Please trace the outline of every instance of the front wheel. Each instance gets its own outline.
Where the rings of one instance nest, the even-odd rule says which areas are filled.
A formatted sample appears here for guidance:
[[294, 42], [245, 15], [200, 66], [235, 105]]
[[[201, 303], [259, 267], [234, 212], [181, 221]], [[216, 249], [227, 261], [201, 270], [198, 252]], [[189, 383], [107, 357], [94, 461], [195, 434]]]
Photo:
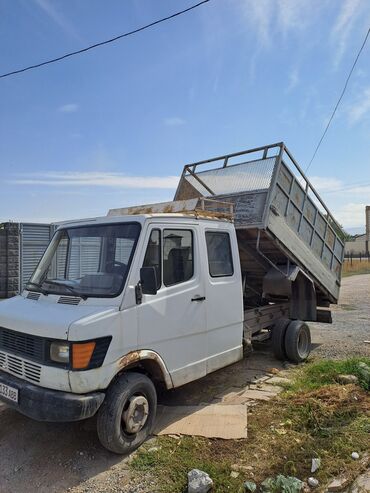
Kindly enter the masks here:
[[155, 387], [150, 379], [146, 376], [139, 373], [125, 373], [109, 387], [104, 401], [98, 413], [97, 420], [97, 430], [100, 442], [108, 450], [118, 454], [129, 454], [141, 445], [151, 433], [153, 428], [156, 414], [157, 398]]
[[311, 347], [311, 339], [310, 330], [308, 326], [305, 322], [298, 320], [294, 320], [288, 325], [285, 336], [285, 350], [288, 358], [291, 362], [296, 363], [300, 363], [307, 359], [310, 353]]

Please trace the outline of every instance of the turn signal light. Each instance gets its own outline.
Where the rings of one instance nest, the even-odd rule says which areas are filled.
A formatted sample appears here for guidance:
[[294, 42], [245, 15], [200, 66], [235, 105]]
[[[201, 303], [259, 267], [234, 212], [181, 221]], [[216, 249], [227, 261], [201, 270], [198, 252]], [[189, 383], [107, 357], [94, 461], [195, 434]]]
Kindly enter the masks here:
[[89, 365], [93, 352], [95, 348], [96, 344], [95, 342], [88, 342], [86, 343], [76, 343], [72, 345], [72, 365], [73, 369], [86, 369]]

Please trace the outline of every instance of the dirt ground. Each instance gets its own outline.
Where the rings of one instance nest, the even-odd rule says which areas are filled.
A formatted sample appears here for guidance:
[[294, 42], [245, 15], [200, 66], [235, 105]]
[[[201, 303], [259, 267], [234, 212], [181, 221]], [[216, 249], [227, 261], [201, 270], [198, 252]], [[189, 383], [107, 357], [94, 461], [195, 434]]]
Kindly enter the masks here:
[[370, 274], [364, 274], [347, 277], [342, 280], [339, 304], [332, 306], [333, 324], [324, 324], [310, 323], [312, 342], [318, 345], [314, 350], [314, 354], [321, 357], [332, 358], [343, 358], [351, 356], [370, 356], [370, 344], [363, 342], [370, 339]]
[[[109, 453], [101, 447], [96, 436], [94, 419], [74, 424], [59, 424], [37, 423], [0, 404], [0, 493], [29, 493], [35, 491], [42, 493], [59, 493], [69, 491], [73, 493], [103, 492], [107, 493], [120, 492], [131, 493], [140, 492], [140, 485], [130, 487], [130, 476], [127, 459]], [[333, 325], [310, 324], [312, 333], [313, 353], [321, 357], [340, 358], [355, 355], [370, 355], [370, 345], [363, 342], [370, 339], [370, 274], [344, 278], [339, 305], [333, 309]], [[212, 401], [215, 397], [229, 392], [231, 388], [243, 386], [262, 376], [271, 368], [283, 368], [283, 364], [274, 359], [269, 348], [264, 347], [255, 351], [242, 361], [174, 391], [166, 392], [159, 398], [161, 402], [167, 404], [195, 404]]]

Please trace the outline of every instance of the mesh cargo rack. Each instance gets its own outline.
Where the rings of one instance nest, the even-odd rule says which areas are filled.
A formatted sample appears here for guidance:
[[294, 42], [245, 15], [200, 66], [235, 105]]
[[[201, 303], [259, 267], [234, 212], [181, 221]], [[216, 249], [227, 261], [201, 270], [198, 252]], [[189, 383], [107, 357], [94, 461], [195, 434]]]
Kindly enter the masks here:
[[341, 228], [315, 189], [285, 145], [281, 142], [185, 165], [175, 196], [175, 201], [188, 199], [202, 196], [208, 198], [232, 202], [234, 206], [234, 220], [241, 245], [253, 250], [268, 264], [281, 270], [281, 266], [291, 262], [297, 265], [308, 274], [331, 302], [336, 302], [339, 294], [340, 279], [344, 250], [344, 243], [340, 236]]

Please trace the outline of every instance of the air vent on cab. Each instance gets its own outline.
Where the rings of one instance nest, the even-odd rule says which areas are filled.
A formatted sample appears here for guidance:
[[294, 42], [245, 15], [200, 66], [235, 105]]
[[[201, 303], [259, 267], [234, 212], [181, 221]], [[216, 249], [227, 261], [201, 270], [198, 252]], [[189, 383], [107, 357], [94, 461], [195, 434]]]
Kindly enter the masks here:
[[28, 292], [27, 299], [29, 299], [37, 301], [40, 297], [40, 293], [34, 292]]
[[58, 304], [78, 305], [81, 300], [82, 299], [78, 297], [64, 296], [60, 296], [58, 300]]

